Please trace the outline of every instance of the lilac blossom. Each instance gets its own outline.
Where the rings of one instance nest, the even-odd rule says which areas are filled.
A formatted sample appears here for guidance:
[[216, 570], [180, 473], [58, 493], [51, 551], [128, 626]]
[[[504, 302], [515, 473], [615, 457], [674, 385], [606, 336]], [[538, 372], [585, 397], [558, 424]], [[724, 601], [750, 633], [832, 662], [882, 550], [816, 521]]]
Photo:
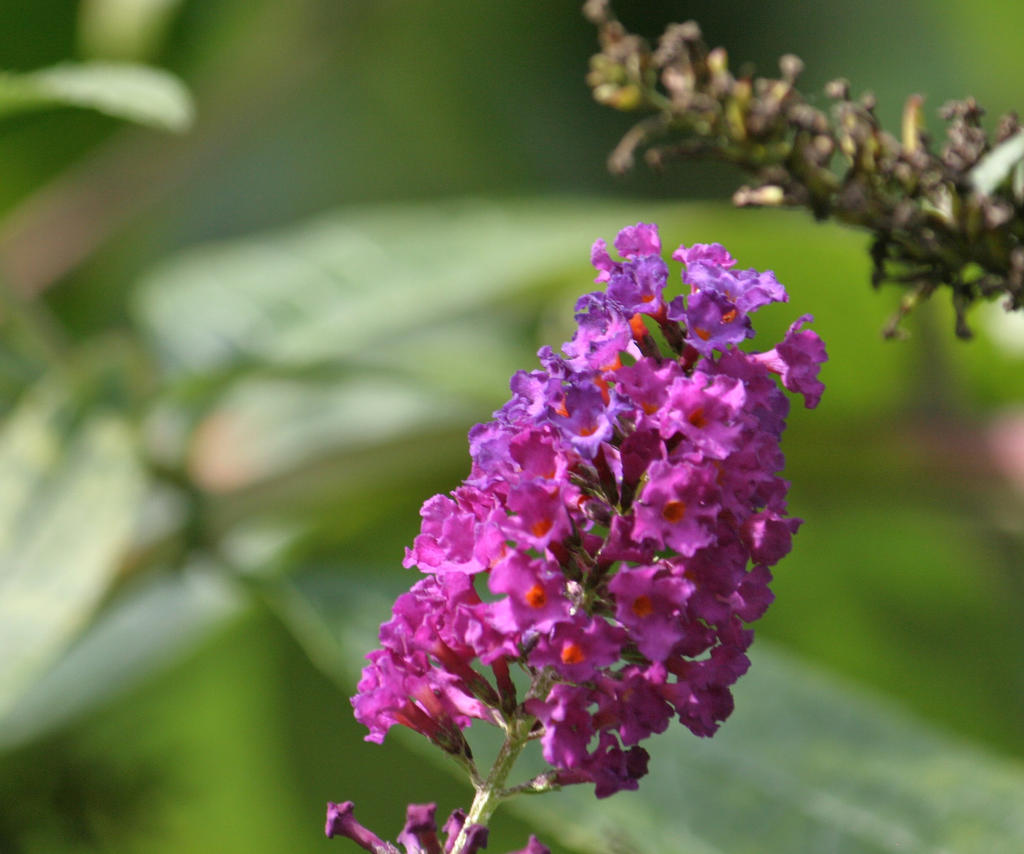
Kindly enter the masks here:
[[[600, 239], [590, 254], [604, 291], [585, 295], [576, 306], [577, 332], [559, 354], [542, 347], [540, 369], [513, 376], [510, 401], [469, 435], [472, 467], [463, 486], [423, 504], [422, 527], [403, 563], [424, 575], [395, 605], [353, 699], [356, 717], [369, 728], [368, 740], [380, 742], [395, 723], [417, 730], [476, 773], [462, 731], [478, 720], [504, 727], [510, 756], [536, 737], [551, 771], [529, 790], [592, 782], [598, 798], [637, 787], [650, 758], [640, 743], [677, 720], [698, 736], [711, 736], [733, 710], [731, 686], [747, 670], [753, 623], [772, 602], [770, 569], [789, 551], [800, 520], [788, 516], [779, 442], [790, 405], [781, 387], [803, 396], [808, 409], [818, 405], [823, 388], [817, 372], [827, 357], [821, 340], [800, 316], [777, 346], [758, 353], [737, 346], [754, 335], [751, 314], [766, 304], [789, 299], [773, 273], [734, 269], [736, 260], [717, 243], [675, 250], [691, 292], [665, 303], [667, 275], [656, 225], [640, 223], [618, 233], [616, 261]], [[483, 844], [462, 825], [486, 818], [499, 800], [528, 785], [504, 789], [506, 768], [496, 783], [478, 784], [478, 799], [442, 850], [464, 854]], [[417, 807], [399, 838], [408, 854], [440, 851], [431, 809]], [[327, 827], [374, 851], [399, 852], [353, 823], [350, 805], [332, 805]], [[530, 687], [515, 687], [510, 670], [522, 670]], [[534, 839], [520, 854], [539, 854], [547, 850]], [[663, 332], [658, 345], [640, 315]]]

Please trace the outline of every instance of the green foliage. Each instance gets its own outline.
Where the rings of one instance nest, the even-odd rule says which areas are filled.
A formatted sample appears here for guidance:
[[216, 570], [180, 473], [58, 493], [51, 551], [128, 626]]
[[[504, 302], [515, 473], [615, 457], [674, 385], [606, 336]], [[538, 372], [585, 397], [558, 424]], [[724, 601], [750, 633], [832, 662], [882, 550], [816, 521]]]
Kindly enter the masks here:
[[141, 281], [136, 312], [170, 373], [217, 371], [239, 363], [260, 363], [294, 369], [359, 356], [385, 357], [394, 345], [408, 345], [408, 336], [426, 336], [499, 301], [512, 305], [572, 263], [565, 250], [576, 241], [576, 258], [584, 257], [593, 229], [610, 221], [608, 212], [588, 217], [579, 205], [549, 201], [531, 204], [470, 202], [357, 210], [316, 221], [288, 231], [200, 249], [165, 264]]
[[[16, 516], [68, 525], [39, 579], [73, 568], [92, 593], [74, 599], [77, 611], [33, 626], [32, 651], [50, 649], [12, 685], [0, 743], [11, 747], [70, 724], [168, 664], [247, 603], [274, 615], [319, 669], [347, 691], [387, 607], [380, 590], [398, 591], [412, 580], [397, 564], [416, 528], [416, 506], [432, 492], [451, 488], [465, 470], [465, 430], [503, 400], [508, 373], [531, 365], [536, 345], [565, 339], [573, 296], [587, 286], [586, 244], [640, 217], [661, 222], [665, 242], [720, 239], [745, 263], [769, 256], [797, 306], [812, 308], [830, 349], [827, 398], [813, 423], [795, 411], [787, 440], [796, 512], [808, 519], [793, 556], [778, 570], [778, 601], [764, 631], [898, 694], [927, 715], [1018, 750], [1011, 723], [1018, 689], [994, 650], [1013, 627], [1013, 611], [999, 607], [1000, 558], [966, 536], [928, 551], [955, 531], [955, 506], [941, 512], [924, 498], [939, 476], [907, 461], [904, 444], [914, 441], [913, 396], [954, 388], [942, 373], [923, 382], [909, 351], [877, 341], [873, 307], [849, 301], [845, 284], [862, 274], [858, 242], [829, 229], [739, 213], [716, 207], [545, 203], [397, 206], [322, 218], [304, 227], [185, 252], [144, 277], [135, 294], [141, 346], [153, 363], [146, 381], [114, 383], [118, 393], [79, 393], [77, 410], [49, 379], [20, 401], [4, 433], [28, 495], [56, 497]], [[762, 644], [737, 693], [737, 713], [714, 739], [700, 743], [681, 730], [659, 741], [652, 778], [640, 793], [599, 803], [583, 788], [517, 804], [521, 817], [561, 841], [563, 851], [607, 850], [662, 851], [682, 838], [696, 851], [889, 850], [1015, 851], [1024, 839], [1011, 807], [1024, 793], [1020, 770], [947, 739]], [[354, 770], [323, 783], [319, 798], [356, 798], [376, 785]], [[964, 354], [960, 366], [981, 378], [1004, 358], [990, 348]], [[948, 687], [952, 667], [973, 701], [937, 710], [933, 699]], [[92, 358], [113, 362], [84, 376], [107, 375], [126, 362], [123, 349], [108, 348]], [[130, 530], [134, 532], [128, 580], [114, 584]], [[25, 468], [35, 444], [51, 448], [47, 468]], [[110, 411], [114, 403], [142, 424], [142, 441]], [[1024, 394], [1023, 380], [1003, 380], [998, 399]], [[103, 595], [110, 600], [85, 632], [76, 631]], [[961, 637], [947, 627], [958, 618], [981, 628]], [[138, 515], [141, 470], [148, 471], [146, 512]], [[422, 758], [394, 759], [413, 777]], [[974, 559], [987, 561], [986, 597]], [[82, 570], [82, 554], [95, 554], [91, 577]], [[349, 714], [340, 695], [334, 715]], [[767, 327], [785, 323], [766, 311]], [[567, 827], [565, 813], [586, 817]], [[83, 544], [62, 551], [72, 535]]]
[[78, 638], [76, 643], [19, 694], [17, 700], [4, 716], [0, 728], [0, 749], [23, 745], [81, 718], [97, 705], [174, 662], [218, 624], [237, 612], [241, 602], [229, 584], [212, 573], [209, 566], [191, 566], [146, 582], [123, 594]]
[[182, 0], [84, 0], [79, 6], [78, 40], [82, 50], [87, 56], [108, 59], [115, 57], [122, 60], [150, 59], [157, 52], [176, 13], [182, 4]]
[[143, 485], [130, 428], [118, 413], [89, 408], [74, 400], [59, 380], [49, 378], [25, 395], [0, 432], [0, 598], [0, 645], [5, 661], [0, 673], [0, 718], [23, 690], [60, 656], [71, 639], [85, 626], [117, 574], [120, 559], [128, 543]]
[[[353, 798], [365, 823], [393, 835], [406, 802], [436, 799], [443, 813], [471, 797], [418, 737], [396, 732], [383, 747], [363, 743], [346, 698], [390, 598], [412, 582], [400, 559], [417, 529], [420, 502], [466, 475], [466, 430], [506, 399], [508, 376], [569, 335], [573, 301], [592, 279], [586, 249], [629, 222], [659, 221], [666, 244], [723, 241], [744, 265], [774, 268], [793, 296], [784, 313], [764, 312], [768, 334], [782, 333], [787, 312], [810, 311], [829, 348], [826, 398], [812, 418], [794, 409], [786, 442], [793, 511], [807, 520], [773, 586], [778, 599], [760, 627], [752, 672], [738, 684], [736, 714], [712, 741], [666, 734], [642, 791], [598, 803], [582, 787], [499, 811], [489, 851], [518, 849], [532, 828], [560, 854], [613, 848], [620, 852], [1017, 851], [1024, 751], [1020, 567], [1024, 561], [1022, 479], [993, 438], [1024, 395], [1019, 337], [978, 311], [969, 348], [949, 341], [950, 314], [933, 305], [910, 319], [911, 342], [883, 345], [876, 333], [893, 300], [863, 292], [870, 269], [862, 238], [772, 212], [738, 212], [707, 203], [608, 202], [593, 194], [721, 195], [727, 185], [701, 169], [610, 183], [601, 160], [622, 128], [590, 102], [581, 74], [594, 37], [574, 4], [428, 5], [228, 0], [219, 4], [98, 0], [81, 4], [78, 35], [58, 0], [14, 0], [4, 6], [0, 65], [25, 71], [0, 78], [2, 206], [14, 208], [0, 225], [0, 418], [0, 850], [14, 852], [238, 850], [253, 854], [320, 848], [324, 800]], [[818, 9], [799, 3], [707, 9], [708, 35], [764, 63], [793, 48], [823, 75], [844, 72], [876, 89], [887, 122], [907, 89], [927, 91], [929, 108], [971, 92], [1004, 111], [1018, 97], [1020, 6], [1001, 0], [909, 4], [901, 31], [882, 0], [837, 0]], [[110, 116], [183, 129], [193, 109], [165, 72], [62, 64], [77, 40], [87, 57], [152, 57], [189, 81], [204, 117], [183, 140], [146, 133], [116, 137]], [[1021, 162], [1010, 145], [981, 177], [1019, 193]], [[629, 5], [641, 31], [656, 33], [669, 15], [657, 3]], [[58, 266], [40, 277], [21, 273], [53, 254]], [[440, 195], [480, 194], [490, 201], [422, 201]], [[534, 195], [568, 190], [588, 195], [569, 201]]]
[[118, 118], [168, 131], [183, 132], [191, 126], [194, 116], [194, 107], [189, 93], [174, 76], [155, 68], [141, 65], [92, 62], [75, 64], [69, 63], [24, 74], [0, 73], [0, 116], [13, 115], [24, 112], [64, 106], [87, 108]]
[[[653, 760], [649, 790], [600, 804], [579, 791], [564, 792], [562, 797], [520, 805], [578, 851], [629, 851], [641, 854], [678, 850], [735, 854], [827, 850], [843, 854], [878, 852], [983, 851], [1010, 854], [1024, 845], [1024, 824], [1017, 808], [1024, 798], [1024, 779], [1019, 768], [935, 734], [886, 706], [866, 701], [851, 690], [762, 644], [753, 655], [752, 669], [736, 688], [737, 713], [712, 740], [698, 741], [681, 733], [665, 734]], [[560, 818], [568, 812], [581, 819], [568, 828]]]
[[[1020, 768], [933, 732], [889, 706], [867, 699], [848, 686], [764, 643], [757, 644], [750, 672], [736, 685], [736, 712], [713, 739], [697, 739], [677, 725], [658, 737], [649, 775], [640, 790], [597, 802], [588, 787], [570, 787], [553, 796], [525, 796], [508, 807], [544, 829], [544, 837], [559, 840], [568, 850], [593, 854], [657, 854], [672, 851], [742, 854], [827, 850], [843, 854], [883, 852], [980, 851], [1011, 854], [1024, 846], [1024, 821], [1015, 807], [1024, 800], [1024, 776]], [[345, 647], [372, 647], [376, 628], [365, 614], [368, 589], [322, 583], [308, 590], [321, 603]], [[515, 772], [511, 781], [528, 779], [545, 768], [538, 755]], [[429, 745], [410, 739], [422, 754], [449, 768], [448, 758]], [[377, 611], [388, 607], [382, 596]]]

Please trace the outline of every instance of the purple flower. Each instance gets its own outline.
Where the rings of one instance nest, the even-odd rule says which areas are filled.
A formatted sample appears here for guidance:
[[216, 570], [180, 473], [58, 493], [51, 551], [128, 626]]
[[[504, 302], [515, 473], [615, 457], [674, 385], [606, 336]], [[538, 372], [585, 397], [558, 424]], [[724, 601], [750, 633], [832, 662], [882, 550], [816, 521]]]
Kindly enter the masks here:
[[591, 690], [587, 687], [564, 684], [555, 684], [548, 693], [546, 699], [530, 699], [526, 701], [526, 709], [544, 725], [544, 733], [541, 740], [544, 759], [556, 768], [574, 769], [583, 766], [588, 756], [588, 747], [595, 731], [593, 717], [588, 709], [591, 704]]
[[721, 244], [714, 243], [712, 244], [695, 244], [688, 248], [684, 246], [678, 247], [671, 256], [673, 260], [679, 261], [688, 266], [695, 263], [719, 266], [727, 269], [733, 267], [737, 262]]
[[659, 460], [652, 463], [647, 472], [648, 480], [635, 507], [636, 520], [633, 532], [635, 538], [652, 541], [658, 549], [670, 548], [687, 557], [691, 556], [698, 550], [711, 544], [714, 538], [714, 522], [720, 506], [715, 500], [717, 469], [708, 464], [679, 465], [666, 460]]
[[591, 262], [598, 271], [597, 283], [607, 283], [607, 296], [627, 318], [638, 313], [660, 316], [664, 308], [662, 294], [668, 278], [668, 267], [660, 256], [661, 246], [657, 225], [639, 223], [635, 226], [622, 229], [615, 241], [615, 248], [626, 261], [618, 262], [611, 259], [603, 240], [596, 241], [591, 250]]
[[[402, 848], [381, 839], [354, 820], [352, 802], [337, 804], [329, 802], [327, 806], [327, 819], [325, 831], [328, 838], [345, 836], [373, 854], [445, 854], [452, 851], [456, 841], [462, 831], [466, 816], [460, 809], [453, 812], [443, 828], [446, 840], [442, 849], [434, 817], [436, 812], [436, 804], [409, 804], [406, 822], [397, 839]], [[476, 854], [486, 847], [488, 832], [485, 827], [475, 824], [469, 827], [461, 850], [462, 854]], [[527, 848], [510, 854], [551, 854], [531, 835]]]
[[624, 409], [618, 402], [605, 401], [605, 393], [596, 385], [591, 382], [587, 384], [573, 384], [567, 389], [561, 405], [554, 410], [550, 420], [569, 444], [580, 456], [591, 459], [596, 456], [601, 444], [610, 440], [614, 432], [618, 416]]
[[[541, 347], [538, 369], [513, 375], [510, 401], [468, 435], [473, 467], [463, 486], [423, 503], [421, 531], [406, 554], [405, 565], [424, 574], [397, 602], [363, 673], [353, 704], [372, 741], [381, 741], [394, 723], [414, 729], [465, 761], [471, 761], [462, 730], [479, 720], [538, 736], [553, 785], [590, 782], [600, 798], [638, 785], [650, 758], [639, 743], [667, 728], [673, 717], [697, 735], [711, 736], [732, 711], [731, 686], [749, 667], [750, 626], [772, 602], [770, 568], [788, 552], [800, 521], [788, 516], [780, 439], [790, 405], [778, 382], [814, 407], [823, 392], [817, 372], [826, 355], [821, 339], [798, 318], [778, 346], [759, 352], [738, 349], [754, 334], [752, 316], [761, 306], [788, 299], [773, 273], [734, 269], [734, 258], [719, 244], [700, 244], [674, 252], [693, 291], [665, 304], [666, 269], [656, 226], [640, 223], [619, 233], [614, 261], [600, 239], [590, 257], [606, 290], [584, 295], [576, 306], [577, 331], [561, 352]], [[416, 808], [399, 838], [407, 854], [435, 854], [438, 844], [432, 809]], [[352, 823], [350, 805], [336, 806], [332, 827], [366, 845], [390, 846]], [[455, 813], [445, 829], [451, 846], [465, 817]], [[547, 850], [533, 839], [520, 854], [539, 854]], [[526, 691], [511, 678], [513, 669], [522, 673]]]
[[759, 272], [753, 269], [734, 271], [714, 261], [710, 263], [694, 258], [687, 262], [687, 268], [683, 275], [683, 280], [690, 285], [693, 293], [716, 293], [733, 305], [742, 313], [747, 314], [773, 302], [788, 302], [788, 295], [772, 271]]
[[622, 265], [622, 269], [611, 276], [608, 285], [608, 295], [622, 306], [629, 315], [637, 313], [657, 315], [663, 307], [662, 296], [668, 277], [668, 267], [660, 257], [655, 255], [641, 258]]
[[529, 428], [522, 430], [507, 443], [509, 460], [518, 468], [518, 477], [525, 479], [542, 480], [558, 483], [563, 483], [568, 467], [568, 462], [563, 452], [557, 445], [557, 440], [549, 426], [535, 429]]
[[614, 626], [604, 620], [578, 617], [557, 622], [549, 633], [544, 634], [529, 657], [536, 666], [549, 667], [562, 678], [570, 682], [579, 683], [589, 680], [599, 670], [615, 663], [619, 660], [625, 634], [620, 627]]
[[746, 386], [735, 377], [719, 376], [713, 378], [696, 371], [692, 376], [676, 378], [668, 391], [667, 402], [659, 427], [660, 434], [665, 440], [680, 435], [687, 440], [682, 447], [687, 451], [694, 448], [707, 458], [723, 460], [739, 449], [746, 424], [743, 413], [747, 398]]
[[616, 388], [630, 400], [634, 407], [639, 409], [642, 414], [636, 424], [646, 423], [653, 419], [655, 424], [659, 424], [664, 414], [664, 405], [673, 382], [684, 375], [683, 370], [678, 361], [668, 360], [660, 364], [648, 359], [644, 359], [632, 365], [619, 369], [614, 376]]
[[595, 797], [600, 798], [608, 797], [620, 791], [637, 790], [639, 779], [647, 774], [649, 755], [645, 749], [636, 746], [623, 750], [613, 733], [606, 731], [600, 734], [598, 747], [589, 765], [588, 772], [595, 785]]
[[576, 318], [578, 329], [572, 340], [563, 346], [568, 359], [568, 364], [578, 371], [600, 371], [614, 370], [621, 366], [621, 353], [627, 353], [635, 359], [641, 355], [633, 339], [633, 332], [622, 305], [602, 291], [581, 296], [576, 305]]
[[402, 831], [398, 834], [397, 841], [405, 846], [407, 854], [442, 854], [441, 846], [437, 836], [437, 829], [434, 816], [436, 812], [436, 804], [410, 804], [407, 809], [407, 819]]
[[749, 517], [743, 524], [742, 535], [750, 550], [751, 558], [758, 563], [768, 566], [775, 564], [791, 550], [791, 538], [801, 523], [799, 519], [785, 518], [768, 511], [763, 511]]
[[553, 541], [561, 541], [569, 534], [571, 527], [569, 514], [566, 508], [567, 498], [557, 483], [545, 483], [534, 480], [524, 482], [511, 489], [507, 497], [506, 506], [516, 517], [515, 521], [507, 524], [515, 526], [519, 533], [516, 539], [519, 543], [542, 551]]
[[781, 375], [784, 387], [804, 396], [806, 408], [815, 408], [820, 401], [825, 386], [818, 378], [820, 366], [828, 357], [823, 343], [818, 335], [810, 330], [803, 330], [802, 326], [813, 319], [813, 315], [805, 314], [791, 325], [782, 342], [773, 350], [759, 355], [759, 360], [772, 371]]
[[569, 604], [564, 595], [564, 579], [557, 565], [552, 565], [521, 552], [515, 551], [495, 566], [490, 574], [489, 587], [494, 594], [507, 594], [491, 606], [491, 621], [498, 630], [511, 635], [528, 631], [543, 632], [568, 616]]
[[514, 852], [510, 852], [510, 854], [550, 854], [550, 849], [546, 846], [539, 842], [535, 836], [531, 835], [529, 838], [526, 848]]
[[510, 386], [513, 396], [500, 411], [499, 417], [510, 423], [517, 423], [523, 421], [538, 421], [543, 418], [552, 402], [560, 396], [560, 379], [542, 371], [525, 372], [519, 371], [510, 379]]
[[328, 838], [336, 836], [344, 836], [351, 839], [365, 849], [376, 854], [400, 854], [398, 849], [382, 840], [355, 820], [353, 813], [354, 802], [348, 801], [341, 803], [328, 802], [325, 833]]
[[617, 680], [606, 680], [600, 685], [607, 690], [607, 704], [600, 705], [607, 721], [615, 721], [614, 725], [623, 745], [634, 745], [654, 734], [667, 730], [673, 716], [673, 709], [658, 688], [664, 681], [664, 666], [656, 663], [647, 668], [633, 666], [626, 668]]
[[749, 317], [744, 313], [725, 295], [714, 290], [697, 291], [687, 299], [678, 296], [668, 307], [668, 319], [683, 321], [687, 329], [686, 340], [697, 352], [706, 357], [711, 356], [714, 350], [724, 351], [748, 338], [753, 337], [754, 333]]
[[638, 223], [636, 226], [623, 228], [615, 238], [615, 247], [622, 256], [630, 259], [653, 255], [660, 256], [661, 250], [661, 243], [657, 226], [653, 224]]
[[687, 600], [694, 589], [693, 584], [684, 578], [673, 575], [658, 565], [649, 567], [622, 568], [610, 581], [609, 590], [615, 596], [616, 617], [634, 640], [640, 652], [651, 662], [661, 662], [668, 658], [676, 644], [686, 635], [686, 621], [682, 618]]

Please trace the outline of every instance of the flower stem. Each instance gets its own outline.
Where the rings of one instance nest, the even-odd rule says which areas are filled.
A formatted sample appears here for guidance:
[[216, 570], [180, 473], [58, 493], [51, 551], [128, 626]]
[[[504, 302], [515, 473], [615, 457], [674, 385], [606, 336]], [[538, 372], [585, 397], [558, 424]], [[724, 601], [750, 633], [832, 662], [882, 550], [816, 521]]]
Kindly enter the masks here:
[[467, 838], [469, 827], [475, 824], [486, 825], [498, 805], [507, 795], [504, 789], [504, 785], [518, 757], [529, 740], [534, 719], [531, 715], [517, 716], [511, 719], [506, 731], [506, 738], [485, 781], [478, 787], [467, 817], [452, 849], [451, 854], [462, 854]]

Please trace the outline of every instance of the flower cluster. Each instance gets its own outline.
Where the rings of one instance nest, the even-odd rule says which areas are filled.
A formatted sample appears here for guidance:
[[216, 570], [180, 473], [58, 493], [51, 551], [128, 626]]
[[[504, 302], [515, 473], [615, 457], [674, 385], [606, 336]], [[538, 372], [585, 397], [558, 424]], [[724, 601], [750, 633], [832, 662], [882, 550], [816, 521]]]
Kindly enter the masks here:
[[[444, 826], [446, 841], [443, 847], [439, 839], [435, 819], [436, 804], [417, 805], [412, 804], [407, 807], [406, 823], [398, 839], [407, 854], [450, 854], [465, 824], [466, 814], [461, 810], [454, 810]], [[342, 836], [349, 838], [373, 854], [403, 854], [398, 847], [381, 839], [354, 819], [353, 802], [339, 803], [328, 803], [325, 831], [327, 837]], [[480, 825], [471, 825], [465, 835], [465, 844], [460, 854], [475, 854], [486, 846], [488, 831]], [[526, 848], [508, 854], [550, 854], [550, 850], [531, 835]]]
[[[676, 718], [697, 735], [710, 736], [733, 709], [730, 687], [748, 667], [749, 623], [760, 617], [772, 599], [769, 568], [788, 552], [799, 521], [788, 516], [780, 439], [789, 404], [774, 377], [814, 408], [823, 390], [817, 370], [826, 357], [823, 343], [800, 316], [775, 348], [761, 353], [739, 348], [753, 333], [750, 315], [764, 305], [789, 299], [773, 273], [734, 269], [736, 260], [719, 244], [680, 247], [671, 258], [684, 264], [689, 294], [670, 299], [663, 293], [669, 276], [656, 226], [643, 223], [621, 230], [614, 245], [623, 260], [613, 260], [601, 239], [591, 252], [601, 290], [581, 297], [576, 306], [577, 332], [559, 353], [541, 348], [541, 369], [512, 376], [512, 398], [487, 422], [470, 431], [471, 472], [461, 487], [422, 505], [422, 529], [403, 561], [425, 575], [396, 602], [353, 698], [356, 717], [369, 728], [368, 740], [381, 742], [391, 725], [402, 724], [423, 734], [471, 767], [472, 757], [462, 732], [476, 718], [539, 739], [551, 772], [531, 789], [592, 781], [598, 798], [636, 787], [649, 762], [641, 742]], [[512, 670], [524, 671], [530, 684], [519, 696]]]

